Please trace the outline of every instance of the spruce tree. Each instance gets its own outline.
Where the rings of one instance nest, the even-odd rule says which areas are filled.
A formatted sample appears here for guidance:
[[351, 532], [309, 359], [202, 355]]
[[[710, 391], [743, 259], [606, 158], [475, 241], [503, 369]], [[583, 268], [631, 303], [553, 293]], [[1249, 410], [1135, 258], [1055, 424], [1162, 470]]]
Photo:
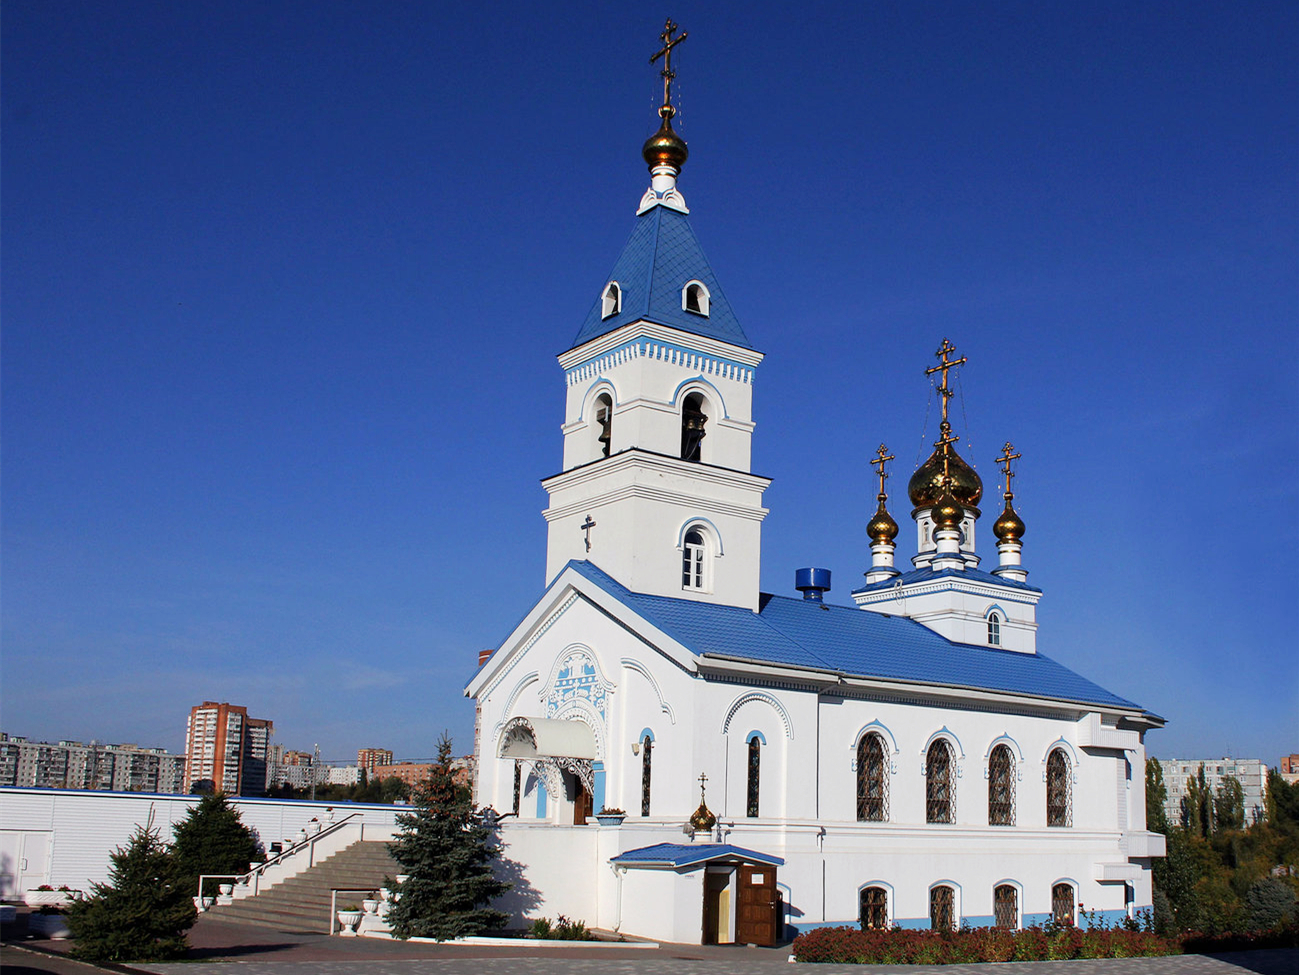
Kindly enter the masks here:
[[387, 916], [397, 938], [428, 937], [441, 941], [480, 933], [504, 925], [508, 915], [485, 906], [511, 886], [494, 878], [491, 865], [501, 851], [490, 843], [490, 831], [474, 813], [469, 790], [454, 783], [451, 754], [452, 742], [444, 733], [438, 744], [438, 759], [425, 783], [415, 791], [415, 812], [398, 816], [399, 834], [388, 850], [409, 878], [399, 885], [400, 895]]
[[75, 942], [74, 956], [97, 962], [156, 961], [184, 957], [188, 948], [186, 932], [194, 923], [197, 915], [190, 892], [170, 850], [153, 827], [151, 816], [148, 825], [138, 826], [125, 847], [111, 854], [109, 884], [91, 883], [92, 897], [70, 904], [66, 919]]
[[174, 839], [173, 850], [178, 866], [196, 891], [197, 878], [204, 874], [244, 874], [249, 870], [250, 864], [260, 856], [259, 844], [251, 830], [242, 823], [240, 814], [221, 793], [201, 797], [197, 806], [191, 807], [186, 818], [173, 827]]

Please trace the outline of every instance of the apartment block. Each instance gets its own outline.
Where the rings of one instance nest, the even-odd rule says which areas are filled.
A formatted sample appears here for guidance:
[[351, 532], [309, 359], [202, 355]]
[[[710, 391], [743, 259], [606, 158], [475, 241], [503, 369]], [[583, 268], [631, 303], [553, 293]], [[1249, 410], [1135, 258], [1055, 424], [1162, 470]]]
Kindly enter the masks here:
[[1167, 796], [1164, 809], [1171, 824], [1181, 823], [1183, 800], [1187, 794], [1189, 783], [1198, 777], [1199, 767], [1204, 766], [1206, 785], [1215, 793], [1222, 781], [1228, 778], [1235, 778], [1241, 783], [1244, 799], [1245, 820], [1248, 825], [1263, 820], [1266, 808], [1268, 767], [1259, 759], [1223, 758], [1213, 759], [1176, 759], [1160, 760]]
[[179, 794], [184, 791], [184, 756], [170, 754], [161, 748], [141, 747], [134, 744], [112, 744], [63, 740], [56, 743], [30, 741], [24, 737], [0, 734], [0, 786], [82, 789], [87, 790]]
[[187, 722], [185, 787], [188, 792], [212, 790], [232, 795], [255, 796], [265, 794], [268, 778], [268, 756], [273, 726], [272, 721], [248, 717], [246, 707], [208, 701], [191, 709]]

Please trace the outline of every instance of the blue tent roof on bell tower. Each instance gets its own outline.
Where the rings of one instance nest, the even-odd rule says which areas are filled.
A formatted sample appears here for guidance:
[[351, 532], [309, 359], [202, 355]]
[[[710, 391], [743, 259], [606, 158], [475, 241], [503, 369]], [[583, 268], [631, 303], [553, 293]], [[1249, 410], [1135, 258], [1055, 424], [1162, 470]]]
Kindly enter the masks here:
[[[645, 320], [748, 349], [753, 348], [742, 329], [697, 239], [686, 214], [665, 206], [656, 205], [639, 215], [632, 233], [610, 275], [622, 291], [621, 312], [602, 319], [602, 300], [598, 297], [572, 344], [574, 348], [630, 322]], [[701, 281], [709, 292], [708, 316], [684, 310], [682, 294], [687, 282]]]

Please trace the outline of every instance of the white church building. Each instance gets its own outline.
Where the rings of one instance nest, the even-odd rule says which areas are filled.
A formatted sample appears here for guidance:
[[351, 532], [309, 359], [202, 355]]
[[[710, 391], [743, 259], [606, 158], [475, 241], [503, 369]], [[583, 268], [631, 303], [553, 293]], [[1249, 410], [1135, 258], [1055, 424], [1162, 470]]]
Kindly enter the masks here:
[[850, 606], [826, 604], [827, 570], [798, 570], [802, 598], [763, 593], [758, 586], [766, 479], [750, 470], [754, 376], [764, 356], [751, 345], [693, 232], [677, 179], [688, 152], [670, 124], [672, 24], [668, 24], [661, 128], [643, 147], [652, 179], [637, 208], [634, 231], [560, 365], [564, 373], [563, 470], [543, 482], [549, 494], [546, 590], [465, 688], [476, 704], [475, 802], [501, 813], [498, 834], [517, 886], [499, 905], [521, 917], [561, 913], [623, 933], [679, 942], [770, 944], [819, 925], [1022, 926], [1094, 912], [1110, 921], [1151, 905], [1151, 858], [1164, 855], [1164, 837], [1145, 831], [1144, 734], [1164, 720], [1067, 669], [1039, 650], [1035, 610], [1041, 595], [1020, 561], [1024, 526], [1013, 509], [1011, 446], [1003, 450], [1004, 506], [992, 527], [998, 563], [989, 572], [976, 552], [983, 488], [948, 420], [949, 372], [966, 362], [945, 339], [938, 355], [942, 423], [933, 454], [910, 478], [908, 492], [918, 551], [905, 569], [894, 565], [898, 525], [887, 510], [885, 447], [878, 451], [879, 506], [867, 526], [872, 560]]

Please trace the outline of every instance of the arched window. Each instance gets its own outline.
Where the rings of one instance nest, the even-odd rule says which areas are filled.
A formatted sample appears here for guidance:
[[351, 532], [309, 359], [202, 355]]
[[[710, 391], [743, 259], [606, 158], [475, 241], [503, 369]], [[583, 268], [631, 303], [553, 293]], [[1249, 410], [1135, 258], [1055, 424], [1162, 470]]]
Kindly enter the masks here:
[[691, 393], [685, 397], [682, 414], [681, 441], [681, 458], [688, 461], [700, 462], [702, 454], [702, 442], [705, 436], [705, 425], [708, 419], [704, 409], [705, 402], [701, 393]]
[[1069, 761], [1063, 749], [1058, 748], [1051, 751], [1047, 763], [1047, 826], [1052, 827], [1071, 827], [1071, 778]]
[[1000, 637], [1001, 616], [998, 612], [994, 611], [987, 615], [987, 641], [990, 646], [1000, 646], [1001, 642]]
[[1055, 923], [1059, 925], [1071, 925], [1075, 924], [1074, 901], [1074, 887], [1068, 883], [1057, 883], [1052, 888], [1052, 916]]
[[955, 930], [955, 890], [949, 885], [938, 885], [930, 889], [930, 916], [931, 928], [935, 930]]
[[695, 280], [687, 283], [682, 292], [682, 306], [683, 310], [706, 317], [709, 315], [710, 292], [702, 282]]
[[686, 534], [683, 540], [682, 573], [682, 589], [703, 591], [706, 587], [707, 567], [707, 543], [701, 530], [692, 527]]
[[873, 733], [862, 737], [857, 750], [857, 821], [884, 822], [887, 818], [887, 789], [886, 758], [882, 737]]
[[602, 320], [618, 314], [621, 310], [621, 302], [622, 294], [621, 289], [616, 281], [610, 281], [603, 292], [601, 302], [601, 310]]
[[755, 818], [759, 816], [759, 799], [761, 752], [761, 738], [755, 734], [750, 737], [748, 744], [747, 790], [746, 817]]
[[995, 747], [989, 757], [988, 776], [988, 794], [989, 804], [988, 819], [989, 825], [1015, 825], [1015, 780], [1013, 756], [1009, 747], [1003, 744]]
[[1014, 930], [1019, 927], [1017, 888], [1007, 883], [994, 887], [994, 925], [998, 928]]
[[609, 457], [611, 450], [611, 442], [613, 405], [611, 397], [606, 393], [602, 393], [595, 399], [595, 410], [594, 415], [597, 433], [597, 442], [599, 446], [599, 457]]
[[642, 741], [642, 779], [641, 816], [650, 816], [651, 792], [651, 771], [653, 739], [647, 734]]
[[889, 926], [887, 903], [887, 892], [885, 888], [878, 886], [871, 886], [863, 889], [860, 894], [860, 904], [859, 917], [862, 930], [887, 930]]
[[517, 816], [520, 810], [521, 790], [522, 781], [521, 764], [517, 759], [514, 763], [513, 776], [513, 798], [512, 811]]
[[941, 738], [934, 741], [928, 750], [926, 758], [926, 820], [930, 823], [954, 823], [952, 751], [949, 743]]

